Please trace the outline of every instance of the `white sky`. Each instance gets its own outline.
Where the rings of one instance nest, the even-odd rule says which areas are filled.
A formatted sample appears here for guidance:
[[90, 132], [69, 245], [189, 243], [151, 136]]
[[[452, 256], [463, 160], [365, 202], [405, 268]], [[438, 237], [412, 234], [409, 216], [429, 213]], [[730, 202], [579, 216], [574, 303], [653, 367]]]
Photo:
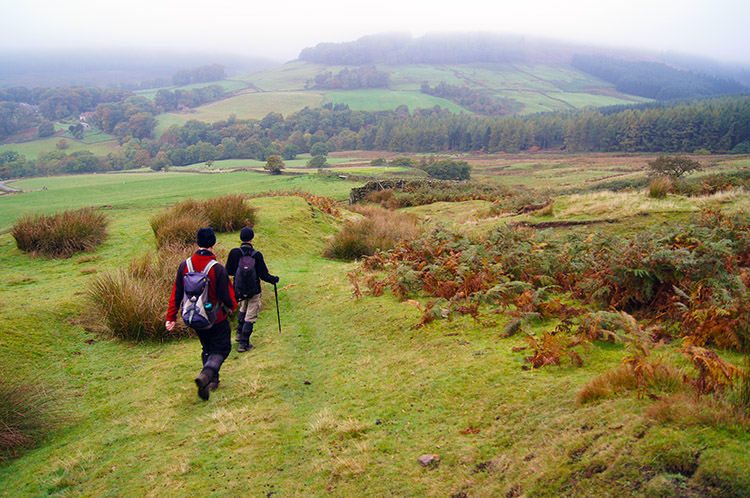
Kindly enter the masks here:
[[364, 35], [395, 31], [411, 33], [415, 38], [428, 33], [481, 31], [536, 36], [597, 45], [679, 52], [725, 60], [750, 63], [750, 0], [568, 0], [520, 0], [509, 2], [494, 0], [432, 0], [383, 0], [366, 2], [355, 0], [267, 0], [261, 2], [246, 0], [0, 0], [0, 50], [81, 48], [100, 49], [116, 48], [187, 49], [191, 51], [233, 53], [285, 61], [296, 58], [301, 49], [322, 42], [352, 41]]

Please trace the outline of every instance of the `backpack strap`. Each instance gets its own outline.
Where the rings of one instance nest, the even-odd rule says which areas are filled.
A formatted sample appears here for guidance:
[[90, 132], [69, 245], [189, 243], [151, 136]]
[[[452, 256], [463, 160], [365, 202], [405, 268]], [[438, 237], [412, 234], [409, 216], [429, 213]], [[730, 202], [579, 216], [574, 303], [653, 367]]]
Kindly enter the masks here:
[[[216, 260], [210, 260], [208, 264], [206, 266], [201, 272], [207, 275], [209, 275], [208, 274], [210, 270], [214, 265], [218, 263], [218, 261]], [[192, 257], [191, 257], [186, 260], [186, 263], [188, 271], [189, 272], [193, 272], [195, 271], [192, 263]]]
[[217, 260], [210, 260], [202, 272], [207, 275], [211, 269], [215, 264], [219, 264]]

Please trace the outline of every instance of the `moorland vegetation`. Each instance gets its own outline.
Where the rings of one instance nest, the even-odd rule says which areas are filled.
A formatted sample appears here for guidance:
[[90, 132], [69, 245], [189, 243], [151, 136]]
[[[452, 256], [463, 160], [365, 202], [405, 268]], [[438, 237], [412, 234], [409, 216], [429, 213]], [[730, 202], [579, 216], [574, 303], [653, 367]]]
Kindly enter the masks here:
[[[236, 172], [217, 175], [157, 174], [127, 197], [106, 196], [109, 235], [100, 247], [65, 262], [66, 282], [46, 277], [61, 272], [60, 261], [31, 259], [6, 242], [1, 246], [12, 272], [0, 292], [4, 296], [52, 293], [60, 304], [34, 303], [24, 308], [30, 322], [15, 309], [0, 309], [16, 326], [8, 336], [11, 377], [23, 380], [27, 362], [53, 386], [40, 401], [25, 388], [10, 397], [40, 417], [0, 471], [0, 480], [19, 495], [94, 493], [102, 486], [133, 496], [190, 492], [229, 494], [274, 490], [281, 495], [325, 494], [333, 486], [341, 495], [490, 496], [525, 493], [540, 496], [592, 496], [614, 491], [623, 496], [743, 496], [750, 487], [747, 469], [747, 321], [748, 220], [743, 208], [747, 194], [726, 182], [726, 192], [689, 198], [670, 192], [665, 200], [648, 200], [645, 190], [570, 195], [466, 182], [446, 183], [444, 188], [382, 192], [370, 198], [392, 209], [341, 206], [354, 183], [318, 175], [294, 176]], [[178, 211], [201, 217], [219, 200], [251, 208], [264, 251], [280, 266], [288, 287], [279, 290], [283, 333], [278, 336], [268, 314], [260, 319], [258, 347], [251, 357], [229, 358], [224, 384], [204, 408], [187, 387], [195, 344], [187, 329], [172, 337], [163, 331], [163, 296], [186, 249], [158, 244], [153, 220], [177, 218]], [[132, 175], [78, 177], [75, 198], [84, 203], [109, 181], [141, 182]], [[44, 179], [50, 189], [0, 198], [9, 207], [23, 197], [43, 204], [67, 179]], [[163, 186], [208, 190], [184, 209]], [[730, 177], [706, 162], [707, 174], [689, 174], [679, 182], [700, 184], [713, 175]], [[654, 203], [646, 216], [624, 213], [625, 200]], [[425, 452], [439, 454], [440, 462], [424, 469], [416, 459]], [[237, 241], [231, 232], [219, 235], [219, 256]], [[220, 195], [228, 182], [252, 195]], [[45, 347], [49, 328], [60, 329], [53, 348]], [[449, 215], [444, 206], [454, 206], [458, 214], [478, 206], [471, 217]], [[39, 356], [21, 345], [29, 343], [48, 352]], [[207, 437], [222, 449], [205, 454]], [[348, 259], [368, 240], [373, 248]], [[35, 278], [26, 277], [29, 264], [35, 264]], [[391, 201], [404, 195], [406, 209]], [[78, 395], [58, 398], [57, 389]], [[76, 295], [71, 282], [87, 290]], [[61, 313], [71, 322], [49, 319]]]

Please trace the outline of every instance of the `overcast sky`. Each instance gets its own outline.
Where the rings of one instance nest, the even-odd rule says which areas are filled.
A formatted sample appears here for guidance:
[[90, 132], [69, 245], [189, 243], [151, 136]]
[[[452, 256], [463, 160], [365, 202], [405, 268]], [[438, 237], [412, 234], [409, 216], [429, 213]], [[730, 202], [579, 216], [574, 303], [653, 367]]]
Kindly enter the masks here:
[[1, 17], [0, 48], [8, 50], [77, 48], [107, 48], [187, 49], [191, 51], [232, 53], [269, 58], [282, 62], [296, 58], [301, 49], [322, 42], [352, 41], [364, 35], [395, 31], [411, 33], [415, 38], [428, 33], [477, 31], [527, 35], [606, 46], [681, 52], [750, 64], [750, 0], [635, 0], [614, 2], [607, 0], [523, 0], [512, 2], [485, 0], [432, 1], [418, 0], [384, 0], [364, 2], [355, 0], [200, 0], [0, 0]]

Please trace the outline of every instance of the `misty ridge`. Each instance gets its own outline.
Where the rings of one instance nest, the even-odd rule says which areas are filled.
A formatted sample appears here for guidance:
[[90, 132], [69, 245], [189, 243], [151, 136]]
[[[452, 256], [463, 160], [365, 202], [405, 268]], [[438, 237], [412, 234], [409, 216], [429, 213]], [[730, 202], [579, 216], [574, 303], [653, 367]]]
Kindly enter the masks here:
[[[682, 91], [667, 91], [664, 97], [658, 97], [653, 82], [638, 86], [621, 80], [650, 80], [659, 79], [680, 80], [694, 89], [693, 94], [706, 95], [737, 93], [744, 91], [743, 85], [750, 85], [750, 67], [687, 54], [646, 52], [626, 49], [601, 48], [572, 44], [560, 41], [488, 33], [428, 34], [415, 39], [409, 33], [382, 33], [364, 36], [354, 41], [338, 43], [321, 42], [314, 46], [302, 49], [297, 60], [324, 65], [360, 66], [372, 65], [506, 63], [531, 64], [567, 64], [628, 89], [650, 86], [645, 95], [650, 98], [680, 98], [692, 96]], [[244, 55], [129, 51], [119, 50], [110, 52], [78, 51], [52, 51], [0, 52], [0, 88], [16, 87], [95, 86], [135, 90], [163, 87], [173, 84], [172, 77], [179, 71], [200, 66], [222, 65], [228, 77], [257, 72], [283, 63], [252, 54]]]

